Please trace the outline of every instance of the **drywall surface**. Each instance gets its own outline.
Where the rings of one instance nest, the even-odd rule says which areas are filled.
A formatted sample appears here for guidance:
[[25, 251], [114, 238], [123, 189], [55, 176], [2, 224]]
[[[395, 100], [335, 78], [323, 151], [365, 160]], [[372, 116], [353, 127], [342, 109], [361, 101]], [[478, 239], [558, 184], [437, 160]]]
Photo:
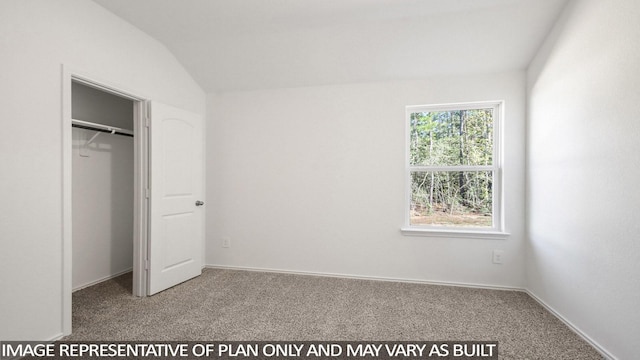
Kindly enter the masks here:
[[572, 1], [531, 66], [529, 72], [527, 204], [528, 214], [527, 280], [529, 290], [614, 356], [621, 359], [637, 358], [637, 341], [640, 337], [640, 317], [637, 308], [640, 297], [640, 245], [638, 241], [640, 205], [638, 182], [640, 178], [640, 130], [638, 100], [640, 96], [640, 48], [636, 40], [640, 37], [640, 2], [633, 0], [600, 1], [599, 0]]
[[[208, 95], [207, 166], [207, 263], [211, 265], [247, 267], [350, 275], [519, 287], [524, 285], [523, 249], [524, 223], [524, 155], [525, 75], [523, 71], [489, 75], [435, 78], [422, 81], [371, 83], [214, 94]], [[505, 99], [505, 204], [506, 226], [511, 235], [508, 240], [409, 237], [401, 235], [400, 228], [404, 223], [405, 169], [405, 106]], [[492, 249], [503, 249], [506, 255], [504, 265], [491, 264]], [[224, 238], [229, 238], [231, 245], [228, 249], [221, 246]]]
[[250, 90], [367, 82], [421, 79], [446, 74], [469, 74], [499, 72], [511, 69], [524, 69], [549, 30], [567, 0], [381, 0], [297, 1], [232, 0], [220, 1], [95, 0], [166, 44], [192, 73], [207, 92]]
[[46, 340], [62, 335], [62, 200], [62, 69], [63, 65], [149, 98], [204, 114], [205, 104], [204, 93], [170, 53], [162, 45], [92, 2], [83, 0], [39, 1], [4, 0], [0, 2], [0, 68], [0, 96], [3, 100], [0, 109], [2, 136], [0, 143], [0, 285], [2, 292], [0, 299], [0, 340]]
[[[133, 138], [129, 137], [102, 133], [87, 147], [87, 140], [94, 136], [95, 131], [80, 129], [73, 129], [72, 174], [73, 187], [72, 200], [73, 211], [72, 215], [73, 231], [73, 274], [72, 287], [76, 289], [123, 272], [133, 267], [133, 251], [134, 163]], [[81, 151], [88, 156], [80, 156]]]

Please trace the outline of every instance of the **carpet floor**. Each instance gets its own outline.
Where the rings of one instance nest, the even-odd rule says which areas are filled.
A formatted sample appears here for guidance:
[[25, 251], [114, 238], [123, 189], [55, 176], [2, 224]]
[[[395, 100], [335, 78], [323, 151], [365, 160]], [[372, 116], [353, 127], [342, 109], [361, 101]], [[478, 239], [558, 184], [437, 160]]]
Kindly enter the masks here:
[[380, 281], [217, 269], [204, 269], [203, 275], [150, 297], [140, 298], [131, 296], [132, 276], [127, 274], [73, 293], [73, 334], [63, 339], [69, 341], [128, 341], [132, 340], [165, 341], [358, 341], [499, 341], [499, 359], [603, 359], [598, 352], [524, 292], [520, 292]]

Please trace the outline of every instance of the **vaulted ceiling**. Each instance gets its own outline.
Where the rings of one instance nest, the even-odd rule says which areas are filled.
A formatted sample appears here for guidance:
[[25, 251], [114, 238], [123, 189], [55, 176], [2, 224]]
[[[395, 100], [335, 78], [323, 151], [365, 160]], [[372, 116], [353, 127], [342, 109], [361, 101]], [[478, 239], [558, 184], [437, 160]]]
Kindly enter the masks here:
[[93, 0], [99, 4], [163, 43], [174, 54], [206, 92], [292, 87], [376, 81], [414, 79], [453, 74], [484, 73], [525, 69], [568, 0], [187, 0]]

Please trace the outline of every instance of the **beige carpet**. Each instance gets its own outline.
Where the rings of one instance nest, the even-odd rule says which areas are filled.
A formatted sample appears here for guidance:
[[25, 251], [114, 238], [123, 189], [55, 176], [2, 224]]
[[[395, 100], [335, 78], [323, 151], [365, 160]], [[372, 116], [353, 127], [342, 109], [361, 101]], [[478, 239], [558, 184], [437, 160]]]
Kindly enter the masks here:
[[344, 340], [439, 341], [483, 340], [499, 342], [499, 358], [504, 359], [602, 359], [599, 353], [526, 294], [519, 292], [404, 283], [215, 269], [206, 269], [201, 276], [151, 297], [138, 299], [131, 295], [131, 273], [76, 292], [73, 296], [73, 334], [65, 339], [70, 341], [97, 340], [123, 341], [130, 340], [187, 341], [191, 340], [212, 341], [232, 340], [261, 341], [289, 340], [336, 341]]

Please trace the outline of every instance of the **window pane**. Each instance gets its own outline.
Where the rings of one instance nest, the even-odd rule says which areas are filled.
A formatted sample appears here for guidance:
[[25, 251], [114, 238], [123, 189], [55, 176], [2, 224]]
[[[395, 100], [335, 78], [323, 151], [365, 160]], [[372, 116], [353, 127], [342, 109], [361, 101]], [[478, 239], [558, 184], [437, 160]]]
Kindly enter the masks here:
[[410, 225], [439, 225], [469, 227], [492, 227], [492, 193], [493, 171], [466, 171], [464, 172], [411, 172], [411, 181]]
[[410, 115], [410, 165], [433, 165], [445, 166], [466, 165], [492, 165], [493, 141], [493, 109], [472, 109], [470, 110], [438, 111], [434, 112], [415, 112]]

